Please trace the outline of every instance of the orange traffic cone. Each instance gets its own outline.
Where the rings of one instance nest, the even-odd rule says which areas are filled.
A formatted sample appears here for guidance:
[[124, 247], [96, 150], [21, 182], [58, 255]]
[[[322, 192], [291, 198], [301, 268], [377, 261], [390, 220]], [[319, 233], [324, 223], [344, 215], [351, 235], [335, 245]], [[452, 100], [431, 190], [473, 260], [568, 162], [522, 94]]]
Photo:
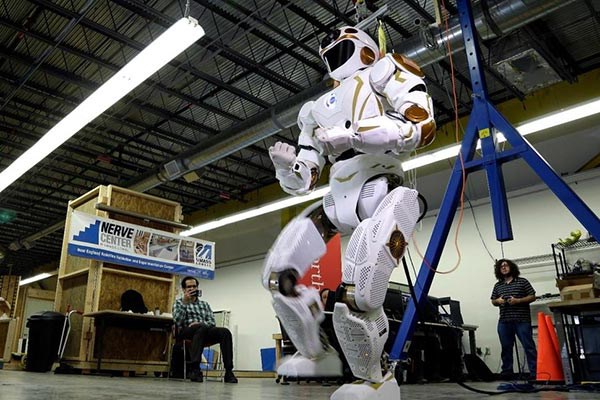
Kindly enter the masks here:
[[[548, 382], [564, 381], [564, 377], [558, 351], [558, 344], [555, 346], [551, 337], [550, 327], [546, 323], [545, 315], [540, 311], [538, 314], [538, 339], [537, 380]], [[556, 336], [556, 334], [552, 326], [552, 331]]]

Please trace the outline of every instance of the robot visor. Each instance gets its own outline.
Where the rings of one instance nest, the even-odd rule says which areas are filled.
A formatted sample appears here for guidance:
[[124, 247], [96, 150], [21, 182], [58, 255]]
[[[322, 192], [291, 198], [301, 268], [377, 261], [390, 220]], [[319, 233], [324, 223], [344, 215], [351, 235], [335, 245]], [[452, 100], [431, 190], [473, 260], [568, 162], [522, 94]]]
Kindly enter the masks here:
[[348, 60], [351, 58], [355, 50], [355, 43], [351, 40], [342, 40], [334, 46], [323, 54], [323, 58], [329, 66], [330, 71], [334, 71], [341, 66]]

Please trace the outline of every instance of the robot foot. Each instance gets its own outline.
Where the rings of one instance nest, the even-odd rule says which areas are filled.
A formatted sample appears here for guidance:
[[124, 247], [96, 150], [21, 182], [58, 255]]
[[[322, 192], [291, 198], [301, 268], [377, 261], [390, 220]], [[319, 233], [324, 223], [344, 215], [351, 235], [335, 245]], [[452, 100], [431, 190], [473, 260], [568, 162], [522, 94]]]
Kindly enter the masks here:
[[338, 389], [331, 395], [330, 400], [400, 400], [400, 390], [396, 380], [391, 373], [385, 375], [383, 383], [376, 383], [365, 381], [356, 381], [350, 384], [345, 384]]
[[325, 352], [322, 356], [315, 360], [309, 359], [297, 353], [290, 357], [284, 358], [277, 370], [277, 375], [288, 378], [304, 378], [321, 377], [326, 378], [339, 377], [343, 376], [341, 360], [336, 352]]

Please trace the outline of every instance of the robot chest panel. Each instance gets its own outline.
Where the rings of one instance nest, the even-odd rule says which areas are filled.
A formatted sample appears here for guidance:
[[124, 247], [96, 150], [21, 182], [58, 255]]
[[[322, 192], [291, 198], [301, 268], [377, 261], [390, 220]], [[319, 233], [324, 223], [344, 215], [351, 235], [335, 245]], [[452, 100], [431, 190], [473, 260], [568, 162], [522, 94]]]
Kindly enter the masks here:
[[314, 108], [312, 113], [318, 125], [324, 128], [329, 128], [335, 126], [344, 127], [348, 128], [350, 124], [356, 121], [377, 116], [382, 115], [383, 111], [383, 107], [380, 100], [369, 84], [369, 78], [367, 73], [363, 73], [351, 78], [345, 80], [337, 87], [319, 98], [315, 103]]

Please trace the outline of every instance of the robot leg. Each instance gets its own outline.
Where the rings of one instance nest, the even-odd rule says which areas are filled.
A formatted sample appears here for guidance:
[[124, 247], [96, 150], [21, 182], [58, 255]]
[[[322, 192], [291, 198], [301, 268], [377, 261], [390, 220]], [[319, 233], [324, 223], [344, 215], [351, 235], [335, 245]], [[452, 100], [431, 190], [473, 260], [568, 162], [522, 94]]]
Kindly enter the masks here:
[[326, 250], [326, 245], [319, 231], [310, 218], [301, 215], [290, 222], [281, 233], [266, 258], [262, 284], [273, 294], [273, 307], [283, 327], [298, 350], [300, 355], [295, 356], [282, 370], [277, 374], [287, 376], [312, 376], [325, 373], [324, 369], [333, 369], [335, 372], [328, 375], [337, 376], [341, 374], [341, 363], [335, 352], [322, 338], [320, 324], [325, 318], [317, 289], [296, 284], [298, 280], [309, 269], [313, 262], [322, 256]]
[[338, 293], [338, 302], [334, 310], [334, 327], [341, 346], [355, 376], [368, 380], [362, 389], [354, 389], [345, 385], [331, 399], [341, 398], [356, 390], [361, 391], [366, 397], [360, 395], [356, 398], [379, 398], [381, 386], [374, 387], [372, 383], [383, 383], [387, 387], [387, 382], [396, 382], [391, 373], [382, 376], [380, 361], [384, 346], [388, 336], [389, 325], [382, 308], [390, 275], [402, 257], [419, 215], [418, 195], [416, 191], [403, 187], [398, 187], [386, 196], [370, 218], [363, 220], [355, 230], [351, 238], [346, 251], [342, 286]]
[[291, 357], [282, 360], [277, 369], [277, 375], [286, 378], [337, 377], [342, 376], [342, 363], [336, 351], [329, 345], [325, 334], [321, 331], [320, 326], [325, 317], [321, 306], [319, 294], [315, 288], [299, 285], [295, 287], [299, 296], [293, 297], [286, 297], [279, 293], [273, 293], [273, 307], [289, 337], [299, 351]]

